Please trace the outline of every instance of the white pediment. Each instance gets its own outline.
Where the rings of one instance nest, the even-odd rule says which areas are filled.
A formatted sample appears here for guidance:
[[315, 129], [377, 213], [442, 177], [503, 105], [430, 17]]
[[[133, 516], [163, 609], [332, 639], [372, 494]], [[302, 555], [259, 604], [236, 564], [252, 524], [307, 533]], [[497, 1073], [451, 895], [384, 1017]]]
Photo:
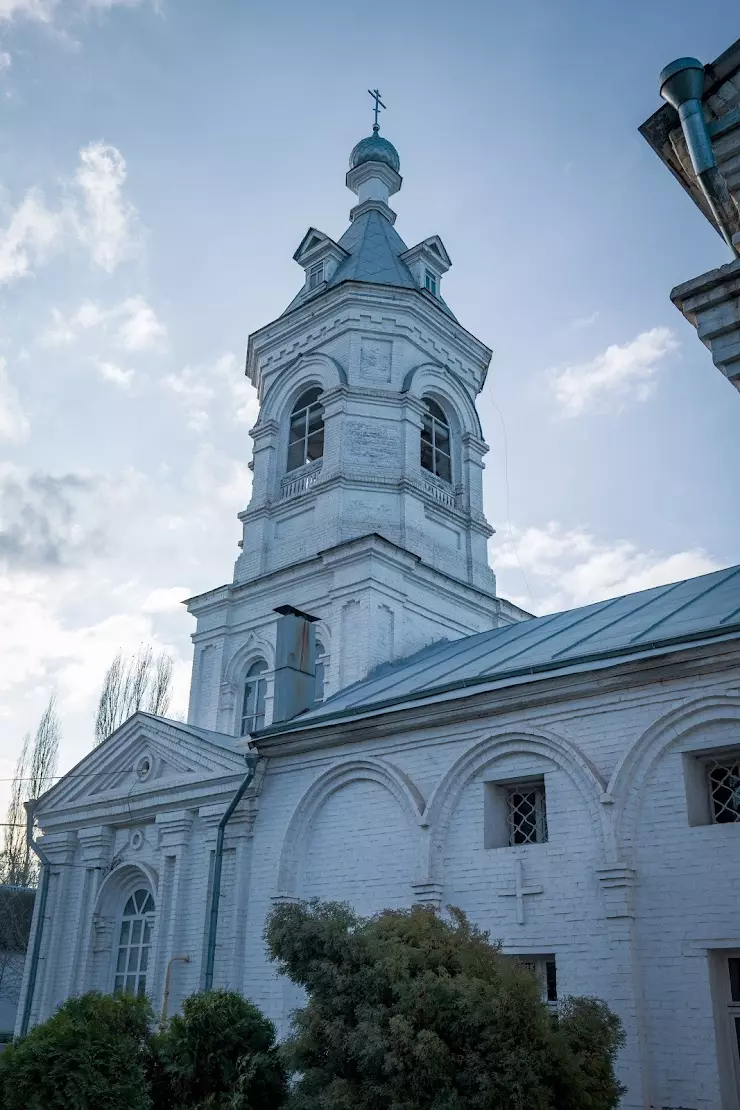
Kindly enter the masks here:
[[239, 775], [245, 771], [244, 757], [237, 738], [209, 732], [147, 714], [137, 713], [126, 722], [59, 781], [43, 798], [38, 809], [39, 815], [61, 809], [77, 809], [102, 803], [115, 806], [118, 801], [134, 799], [192, 785], [195, 790], [199, 784]]

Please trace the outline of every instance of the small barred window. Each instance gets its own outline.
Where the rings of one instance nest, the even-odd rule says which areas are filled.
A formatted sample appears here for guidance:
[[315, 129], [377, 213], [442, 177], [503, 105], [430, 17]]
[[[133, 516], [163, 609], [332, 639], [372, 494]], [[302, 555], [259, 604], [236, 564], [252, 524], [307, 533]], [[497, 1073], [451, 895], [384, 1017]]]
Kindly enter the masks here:
[[740, 822], [740, 751], [724, 757], [713, 757], [706, 764], [707, 783], [709, 790], [712, 823], [722, 824]]
[[544, 783], [536, 783], [511, 786], [506, 788], [507, 818], [510, 846], [546, 842], [548, 838], [545, 791]]

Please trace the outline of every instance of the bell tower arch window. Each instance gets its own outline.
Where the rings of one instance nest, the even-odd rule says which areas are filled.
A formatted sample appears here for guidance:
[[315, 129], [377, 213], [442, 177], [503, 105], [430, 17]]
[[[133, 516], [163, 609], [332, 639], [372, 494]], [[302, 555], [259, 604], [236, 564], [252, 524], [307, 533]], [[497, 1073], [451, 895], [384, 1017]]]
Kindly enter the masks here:
[[264, 676], [268, 668], [265, 660], [258, 660], [250, 666], [246, 677], [242, 705], [240, 735], [244, 736], [253, 733], [263, 726], [265, 722], [265, 710], [267, 686], [267, 682]]
[[451, 485], [452, 479], [450, 427], [446, 415], [440, 406], [432, 399], [426, 397], [422, 399], [426, 410], [424, 414], [421, 435], [421, 467]]
[[133, 891], [126, 903], [122, 915], [115, 971], [114, 986], [114, 994], [126, 993], [142, 998], [146, 992], [148, 967], [151, 948], [155, 906], [154, 900], [148, 889], [142, 887]]
[[321, 458], [324, 450], [324, 430], [323, 407], [321, 403], [321, 389], [315, 386], [301, 394], [295, 403], [290, 416], [288, 443], [287, 470], [289, 472]]

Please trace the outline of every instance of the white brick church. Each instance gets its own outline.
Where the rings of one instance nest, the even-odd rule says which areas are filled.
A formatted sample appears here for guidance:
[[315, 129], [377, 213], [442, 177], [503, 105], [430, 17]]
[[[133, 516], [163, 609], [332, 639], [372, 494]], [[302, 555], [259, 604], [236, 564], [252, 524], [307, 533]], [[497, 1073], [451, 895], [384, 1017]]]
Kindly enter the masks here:
[[[246, 370], [262, 401], [254, 436], [253, 485], [233, 580], [187, 602], [197, 622], [188, 724], [137, 713], [39, 800], [35, 811], [48, 880], [45, 908], [36, 914], [18, 1021], [40, 1022], [68, 996], [88, 989], [145, 991], [171, 1013], [193, 991], [212, 982], [240, 989], [284, 1028], [301, 995], [267, 963], [262, 935], [266, 914], [277, 901], [313, 897], [350, 901], [363, 914], [418, 903], [460, 906], [513, 956], [533, 964], [549, 1003], [570, 993], [599, 995], [621, 1015], [628, 1035], [619, 1065], [628, 1109], [740, 1110], [740, 567], [559, 614], [534, 618], [498, 596], [486, 552], [491, 531], [482, 510], [483, 431], [475, 408], [492, 352], [460, 324], [442, 296], [451, 258], [437, 234], [409, 248], [396, 232], [389, 198], [401, 188], [398, 153], [376, 129], [353, 149], [346, 184], [358, 198], [341, 239], [310, 227], [294, 255], [306, 278], [285, 313], [249, 338]], [[227, 810], [243, 784], [250, 783], [229, 817]]]

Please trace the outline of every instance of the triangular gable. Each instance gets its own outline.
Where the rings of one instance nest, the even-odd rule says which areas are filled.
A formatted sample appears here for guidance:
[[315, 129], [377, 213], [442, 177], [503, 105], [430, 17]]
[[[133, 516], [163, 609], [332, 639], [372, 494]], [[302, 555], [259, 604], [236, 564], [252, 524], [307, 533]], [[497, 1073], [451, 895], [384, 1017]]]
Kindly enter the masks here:
[[298, 262], [306, 255], [313, 251], [317, 247], [324, 244], [331, 244], [337, 246], [328, 235], [311, 226], [305, 234], [292, 258]]
[[244, 756], [239, 738], [197, 730], [167, 719], [140, 712], [135, 714], [64, 776], [40, 799], [38, 810], [40, 816], [58, 809], [79, 808], [104, 802], [114, 802], [118, 797], [134, 798], [176, 787], [237, 775], [245, 770]]
[[422, 244], [448, 268], [452, 265], [451, 260], [445, 247], [441, 239], [437, 234], [424, 240]]

